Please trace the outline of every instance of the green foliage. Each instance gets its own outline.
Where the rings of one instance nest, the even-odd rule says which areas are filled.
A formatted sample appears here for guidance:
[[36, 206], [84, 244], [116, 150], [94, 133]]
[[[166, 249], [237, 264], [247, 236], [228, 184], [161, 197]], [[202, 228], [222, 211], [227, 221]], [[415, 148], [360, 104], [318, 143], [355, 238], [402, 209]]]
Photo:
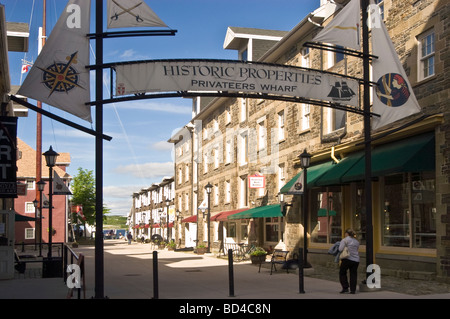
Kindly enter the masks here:
[[249, 254], [252, 256], [260, 256], [267, 255], [267, 252], [263, 249], [265, 248], [260, 247], [256, 247], [258, 248], [254, 248], [256, 249]]
[[[92, 171], [85, 169], [83, 169], [80, 167], [76, 176], [73, 178], [71, 187], [72, 193], [72, 205], [83, 205], [83, 213], [86, 218], [86, 223], [91, 225], [95, 224], [95, 214], [96, 198], [95, 179]], [[105, 219], [105, 214], [109, 213], [110, 210], [103, 205], [103, 214]], [[79, 216], [73, 213], [74, 219], [80, 218]], [[81, 219], [80, 222], [84, 222]]]

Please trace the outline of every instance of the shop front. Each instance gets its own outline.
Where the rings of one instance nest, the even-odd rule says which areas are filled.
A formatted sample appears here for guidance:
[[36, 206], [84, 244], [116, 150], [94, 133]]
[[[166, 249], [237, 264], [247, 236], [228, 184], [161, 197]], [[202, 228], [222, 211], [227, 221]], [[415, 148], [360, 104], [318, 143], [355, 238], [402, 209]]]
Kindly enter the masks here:
[[[382, 144], [375, 145], [372, 151], [372, 196], [374, 260], [380, 267], [419, 271], [436, 272], [436, 237], [437, 221], [435, 157], [435, 140], [434, 131]], [[365, 260], [366, 228], [366, 213], [364, 195], [364, 152], [351, 152], [337, 163], [332, 164], [326, 163], [312, 165], [308, 171], [321, 173], [308, 175], [309, 227], [309, 254], [311, 262], [327, 263], [333, 259], [326, 252], [333, 244], [341, 239], [346, 228], [353, 228], [356, 232], [360, 245], [360, 256]], [[286, 193], [287, 186], [282, 188], [281, 193]]]

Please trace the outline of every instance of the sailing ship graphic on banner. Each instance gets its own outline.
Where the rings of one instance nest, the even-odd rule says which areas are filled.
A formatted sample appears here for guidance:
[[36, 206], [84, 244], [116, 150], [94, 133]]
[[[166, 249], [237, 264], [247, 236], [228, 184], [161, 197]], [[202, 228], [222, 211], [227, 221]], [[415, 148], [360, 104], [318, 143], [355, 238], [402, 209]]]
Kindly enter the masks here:
[[333, 101], [343, 102], [348, 101], [349, 101], [357, 94], [348, 86], [346, 81], [337, 81], [332, 87], [330, 93], [329, 91], [328, 97], [331, 97]]

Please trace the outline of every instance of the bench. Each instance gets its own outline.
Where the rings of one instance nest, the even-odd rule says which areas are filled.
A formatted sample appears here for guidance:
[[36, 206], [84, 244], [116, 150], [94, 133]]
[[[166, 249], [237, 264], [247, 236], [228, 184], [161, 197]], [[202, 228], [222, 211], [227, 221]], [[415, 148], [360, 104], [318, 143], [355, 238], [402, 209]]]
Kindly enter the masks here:
[[[274, 251], [271, 258], [271, 270], [270, 274], [272, 275], [273, 268], [276, 272], [276, 264], [285, 264], [287, 260], [287, 257], [289, 253], [289, 251], [275, 250]], [[286, 267], [287, 272], [288, 274], [288, 267]]]
[[14, 250], [15, 264], [15, 268], [20, 274], [24, 274], [26, 269], [26, 263], [22, 261], [18, 255], [16, 250]]

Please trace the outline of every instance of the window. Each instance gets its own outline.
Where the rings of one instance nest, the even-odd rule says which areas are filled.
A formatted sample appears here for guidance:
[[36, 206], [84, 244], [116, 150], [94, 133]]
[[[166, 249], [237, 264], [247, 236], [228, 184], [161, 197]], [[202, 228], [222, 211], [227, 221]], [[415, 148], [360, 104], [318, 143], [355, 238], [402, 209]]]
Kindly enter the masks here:
[[189, 174], [190, 176], [189, 171], [189, 164], [186, 164], [185, 169], [185, 180], [188, 181], [189, 179]]
[[310, 104], [306, 104], [302, 103], [301, 106], [301, 120], [300, 122], [302, 131], [307, 130], [310, 128]]
[[185, 210], [188, 211], [189, 209], [189, 193], [185, 193]]
[[25, 231], [25, 239], [34, 239], [35, 237], [35, 229], [33, 228], [26, 228]]
[[382, 20], [384, 21], [384, 0], [376, 0], [376, 4], [379, 6], [380, 10], [380, 15]]
[[284, 224], [283, 219], [285, 218], [276, 217], [272, 217], [274, 218], [265, 218], [265, 229], [264, 236], [266, 242], [270, 242], [277, 243], [281, 240], [283, 240], [284, 234]]
[[407, 173], [397, 174], [385, 177], [383, 189], [384, 193], [383, 204], [383, 213], [382, 242], [384, 246], [406, 247], [413, 248], [436, 248], [436, 224], [435, 181], [433, 172], [424, 172], [420, 173]]
[[208, 155], [205, 151], [205, 154], [203, 156], [203, 161], [204, 173], [207, 173], [208, 171]]
[[244, 165], [248, 163], [248, 148], [249, 150], [248, 141], [248, 132], [243, 132], [245, 133], [240, 134], [240, 146], [239, 151], [240, 151], [239, 155], [240, 161], [240, 165]]
[[262, 121], [258, 123], [258, 151], [266, 148], [266, 130], [264, 125], [264, 121]]
[[225, 181], [225, 203], [230, 203], [231, 201], [231, 184], [230, 180], [226, 180], [228, 181]]
[[278, 168], [278, 189], [280, 190], [285, 184], [285, 166], [284, 164], [280, 164]]
[[25, 205], [25, 213], [33, 213], [35, 212], [35, 208], [33, 202], [26, 202]]
[[242, 176], [244, 177], [240, 177], [240, 207], [247, 207], [248, 205], [248, 187], [247, 176]]
[[214, 205], [218, 205], [219, 203], [219, 189], [218, 184], [215, 184], [214, 187]]
[[312, 189], [311, 194], [311, 205], [310, 212], [316, 212], [311, 215], [310, 232], [311, 230], [311, 242], [318, 243], [329, 243], [333, 244], [337, 241], [341, 240], [342, 234], [342, 228], [341, 224], [343, 203], [341, 188], [339, 186], [335, 187], [328, 187], [324, 189]]
[[342, 110], [335, 109], [329, 108], [323, 108], [323, 121], [322, 126], [323, 124], [323, 132], [324, 134], [328, 134], [338, 130], [345, 127], [346, 123], [346, 111]]
[[35, 189], [35, 185], [34, 180], [26, 180], [27, 188], [28, 190], [32, 190]]
[[310, 66], [310, 51], [308, 47], [304, 47], [301, 52], [302, 59], [301, 62], [301, 66], [309, 68]]
[[232, 143], [231, 139], [226, 141], [226, 155], [225, 153], [226, 159], [226, 164], [231, 163], [232, 157]]
[[227, 106], [225, 110], [225, 125], [229, 124], [230, 122], [231, 124], [231, 115], [230, 106]]
[[278, 113], [278, 140], [280, 141], [285, 139], [285, 119], [284, 110]]
[[217, 116], [213, 119], [213, 128], [215, 134], [218, 130], [219, 132], [219, 122]]
[[419, 53], [419, 61], [418, 80], [422, 80], [434, 75], [435, 73], [435, 40], [434, 29], [419, 36], [418, 40], [419, 44], [418, 43]]
[[247, 109], [246, 100], [245, 98], [241, 98], [240, 101], [240, 117], [241, 115], [240, 121], [242, 122], [246, 120], [247, 116]]

